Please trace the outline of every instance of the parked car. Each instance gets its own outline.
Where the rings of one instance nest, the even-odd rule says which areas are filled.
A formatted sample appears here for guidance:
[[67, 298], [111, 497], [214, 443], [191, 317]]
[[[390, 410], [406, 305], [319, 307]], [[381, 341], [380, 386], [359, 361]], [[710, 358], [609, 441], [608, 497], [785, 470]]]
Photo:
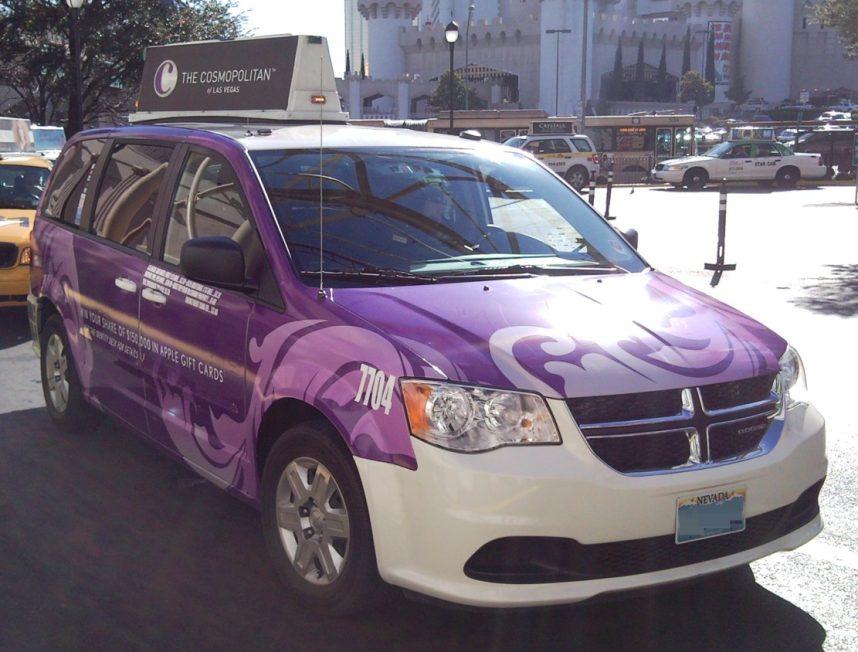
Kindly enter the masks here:
[[31, 257], [29, 238], [34, 222], [37, 206], [47, 181], [51, 164], [40, 156], [5, 154], [0, 160], [0, 307], [26, 306], [26, 297], [28, 292]]
[[826, 169], [819, 154], [796, 154], [782, 144], [771, 140], [740, 140], [721, 143], [700, 156], [680, 158], [658, 164], [651, 175], [653, 180], [696, 190], [702, 189], [711, 181], [743, 182], [752, 181], [767, 183], [774, 182], [781, 187], [790, 188], [795, 186], [800, 179], [819, 179], [825, 177]]
[[797, 145], [793, 142], [787, 143], [794, 152], [818, 154], [826, 168], [826, 176], [831, 177], [836, 174], [842, 177], [848, 177], [854, 175], [855, 171], [853, 164], [853, 143], [855, 136], [855, 130], [851, 128], [817, 129], [799, 136]]

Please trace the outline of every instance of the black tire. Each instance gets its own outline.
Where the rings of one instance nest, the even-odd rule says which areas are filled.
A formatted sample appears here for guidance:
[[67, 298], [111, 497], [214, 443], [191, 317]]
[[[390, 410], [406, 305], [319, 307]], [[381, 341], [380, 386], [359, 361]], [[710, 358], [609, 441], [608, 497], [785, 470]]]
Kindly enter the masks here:
[[588, 171], [584, 166], [576, 165], [567, 170], [565, 177], [566, 181], [574, 188], [578, 191], [582, 190], [582, 189], [589, 184], [590, 176]]
[[[40, 334], [40, 362], [42, 387], [48, 414], [55, 425], [62, 430], [70, 431], [77, 430], [90, 424], [96, 412], [86, 403], [68, 342], [63, 321], [57, 313], [48, 318]], [[52, 352], [57, 344], [61, 345], [64, 362], [58, 367]], [[65, 401], [61, 400], [65, 394]]]
[[775, 180], [776, 184], [780, 187], [789, 189], [795, 187], [800, 179], [800, 173], [798, 169], [792, 166], [788, 166], [778, 170]]
[[[326, 420], [302, 423], [287, 429], [273, 446], [266, 460], [262, 478], [262, 526], [267, 548], [279, 576], [291, 591], [296, 605], [318, 613], [337, 615], [354, 614], [370, 608], [386, 595], [385, 585], [379, 577], [368, 510], [360, 478], [351, 455], [340, 442], [339, 435]], [[348, 517], [348, 537], [345, 546], [338, 552], [344, 561], [336, 577], [327, 584], [314, 584], [297, 570], [285, 547], [290, 531], [279, 526], [277, 511], [278, 488], [289, 464], [315, 460], [326, 468], [338, 490], [331, 500], [337, 499]], [[307, 537], [343, 544], [339, 538], [322, 539], [324, 523], [313, 533], [309, 515], [305, 520], [302, 513], [302, 526]], [[315, 568], [309, 574], [323, 575], [322, 559], [314, 553], [310, 562]], [[286, 497], [297, 502], [287, 482]], [[302, 544], [296, 534], [292, 540], [297, 547]], [[298, 547], [293, 554], [298, 558]]]
[[709, 181], [709, 174], [704, 168], [693, 168], [685, 173], [683, 181], [683, 185], [687, 186], [691, 190], [703, 190]]

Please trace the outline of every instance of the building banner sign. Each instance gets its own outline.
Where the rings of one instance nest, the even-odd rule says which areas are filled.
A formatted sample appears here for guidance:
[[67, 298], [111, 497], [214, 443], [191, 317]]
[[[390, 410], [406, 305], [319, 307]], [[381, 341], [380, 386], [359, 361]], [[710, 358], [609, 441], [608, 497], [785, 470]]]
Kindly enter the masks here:
[[715, 84], [719, 86], [722, 85], [729, 85], [731, 81], [731, 69], [733, 50], [733, 24], [729, 21], [709, 21], [709, 32], [714, 35], [715, 75]]

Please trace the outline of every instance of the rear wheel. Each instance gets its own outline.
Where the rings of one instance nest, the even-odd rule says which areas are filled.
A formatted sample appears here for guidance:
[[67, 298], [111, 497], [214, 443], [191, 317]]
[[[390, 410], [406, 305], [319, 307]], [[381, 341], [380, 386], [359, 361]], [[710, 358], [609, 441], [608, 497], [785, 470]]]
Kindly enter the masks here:
[[73, 430], [85, 425], [93, 415], [92, 409], [86, 404], [68, 343], [63, 322], [59, 315], [54, 314], [46, 322], [40, 335], [40, 361], [43, 392], [48, 413], [55, 425], [64, 430]]
[[782, 168], [778, 171], [775, 179], [777, 186], [784, 188], [794, 188], [798, 182], [800, 178], [799, 170], [790, 166]]
[[378, 574], [368, 511], [359, 477], [350, 453], [337, 443], [338, 433], [324, 420], [297, 425], [285, 431], [266, 458], [262, 484], [262, 523], [267, 546], [279, 575], [296, 597], [296, 603], [311, 610], [342, 615], [361, 611], [371, 606], [383, 595], [383, 584]]
[[566, 173], [565, 178], [570, 185], [577, 190], [582, 190], [589, 182], [590, 175], [588, 171], [584, 166], [577, 165], [570, 168]]
[[709, 178], [707, 171], [701, 168], [694, 168], [685, 173], [683, 184], [692, 190], [702, 190], [707, 185]]

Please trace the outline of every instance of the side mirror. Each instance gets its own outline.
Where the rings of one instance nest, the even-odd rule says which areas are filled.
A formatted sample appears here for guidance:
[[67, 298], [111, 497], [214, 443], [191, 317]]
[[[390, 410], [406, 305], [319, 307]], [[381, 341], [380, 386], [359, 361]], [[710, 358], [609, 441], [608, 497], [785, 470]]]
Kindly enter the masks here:
[[634, 249], [638, 250], [638, 242], [639, 238], [638, 233], [636, 229], [629, 229], [625, 231], [624, 230], [623, 235], [628, 242]]
[[230, 289], [245, 290], [251, 289], [245, 278], [245, 262], [243, 252], [239, 244], [230, 238], [223, 236], [189, 238], [183, 245], [180, 256], [180, 267], [183, 274], [190, 279], [201, 283]]

